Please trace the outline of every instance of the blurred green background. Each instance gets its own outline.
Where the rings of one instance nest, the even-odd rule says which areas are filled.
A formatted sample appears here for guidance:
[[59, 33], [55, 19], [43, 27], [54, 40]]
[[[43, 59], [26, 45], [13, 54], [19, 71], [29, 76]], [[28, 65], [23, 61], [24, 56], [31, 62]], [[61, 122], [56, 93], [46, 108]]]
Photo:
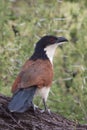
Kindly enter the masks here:
[[[11, 95], [11, 86], [15, 79], [23, 64], [32, 54], [34, 49], [34, 45], [43, 35], [50, 34], [58, 36], [63, 36], [69, 39], [69, 43], [64, 44], [63, 47], [57, 49], [55, 54], [54, 61], [54, 78], [52, 88], [48, 99], [47, 104], [51, 111], [56, 112], [64, 116], [77, 122], [83, 123], [87, 123], [87, 35], [86, 37], [87, 29], [87, 0], [50, 0], [1, 0], [0, 3], [0, 93], [7, 95]], [[39, 100], [35, 99], [35, 103], [41, 107], [43, 107]]]

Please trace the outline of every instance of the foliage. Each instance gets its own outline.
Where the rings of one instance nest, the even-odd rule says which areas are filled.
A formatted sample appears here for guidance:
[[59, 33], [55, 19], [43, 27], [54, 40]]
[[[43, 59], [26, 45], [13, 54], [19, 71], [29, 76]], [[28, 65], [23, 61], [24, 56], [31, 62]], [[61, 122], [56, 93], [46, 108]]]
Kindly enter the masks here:
[[[21, 0], [13, 2], [9, 0], [1, 0], [0, 7], [0, 80], [1, 78], [0, 85], [0, 91], [7, 95], [11, 95], [10, 91], [12, 84], [14, 80], [21, 68], [26, 59], [33, 53], [34, 45], [38, 40], [42, 36], [46, 34], [50, 34], [67, 37], [69, 39], [69, 43], [64, 44], [63, 47], [57, 49], [54, 60], [54, 79], [53, 84], [47, 104], [51, 110], [62, 114], [69, 118], [74, 119], [72, 120], [83, 122], [87, 122], [87, 86], [87, 63], [86, 59], [87, 55], [87, 46], [86, 42], [87, 40], [86, 33], [87, 27], [86, 0], [80, 2], [72, 0], [61, 1], [53, 0], [55, 1], [41, 0], [33, 0], [27, 1], [29, 0]], [[35, 101], [37, 105], [42, 106], [37, 99]]]

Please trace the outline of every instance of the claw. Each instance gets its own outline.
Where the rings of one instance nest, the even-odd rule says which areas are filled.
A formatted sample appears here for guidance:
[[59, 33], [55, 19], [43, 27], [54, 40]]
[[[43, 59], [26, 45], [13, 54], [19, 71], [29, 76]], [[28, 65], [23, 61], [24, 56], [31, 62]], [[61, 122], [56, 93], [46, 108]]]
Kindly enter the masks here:
[[35, 112], [38, 107], [37, 105], [33, 104], [33, 103], [32, 101], [32, 105], [34, 112]]
[[42, 113], [46, 113], [50, 115], [51, 115], [51, 113], [50, 109], [45, 109], [47, 110], [43, 110], [39, 111]]

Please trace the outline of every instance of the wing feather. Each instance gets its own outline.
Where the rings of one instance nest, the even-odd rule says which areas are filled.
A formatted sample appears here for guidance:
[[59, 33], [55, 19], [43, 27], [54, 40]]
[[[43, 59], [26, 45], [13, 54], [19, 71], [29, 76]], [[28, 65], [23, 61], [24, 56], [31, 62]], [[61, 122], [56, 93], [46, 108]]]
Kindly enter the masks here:
[[39, 60], [39, 59], [35, 61], [31, 60], [26, 61], [26, 62], [22, 68], [20, 73], [18, 75], [14, 83], [13, 84], [12, 88], [12, 92], [14, 92], [18, 89], [21, 88], [26, 88], [31, 86], [36, 85], [39, 87], [50, 86], [52, 84], [53, 74], [53, 68], [49, 60]]

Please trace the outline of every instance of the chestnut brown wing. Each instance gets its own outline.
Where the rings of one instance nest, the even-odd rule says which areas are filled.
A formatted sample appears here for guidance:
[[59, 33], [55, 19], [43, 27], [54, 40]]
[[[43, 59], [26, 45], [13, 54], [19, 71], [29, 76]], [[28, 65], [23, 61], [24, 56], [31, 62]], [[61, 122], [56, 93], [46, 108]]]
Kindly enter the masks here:
[[51, 85], [52, 84], [53, 74], [53, 69], [51, 64], [49, 60], [38, 60], [34, 61], [32, 60], [28, 60], [24, 65], [22, 68], [21, 72], [20, 72], [15, 81], [12, 87], [12, 92], [15, 92], [17, 89], [22, 88], [26, 88], [32, 86], [37, 85], [37, 87], [41, 87], [40, 88], [45, 86], [47, 87]]

